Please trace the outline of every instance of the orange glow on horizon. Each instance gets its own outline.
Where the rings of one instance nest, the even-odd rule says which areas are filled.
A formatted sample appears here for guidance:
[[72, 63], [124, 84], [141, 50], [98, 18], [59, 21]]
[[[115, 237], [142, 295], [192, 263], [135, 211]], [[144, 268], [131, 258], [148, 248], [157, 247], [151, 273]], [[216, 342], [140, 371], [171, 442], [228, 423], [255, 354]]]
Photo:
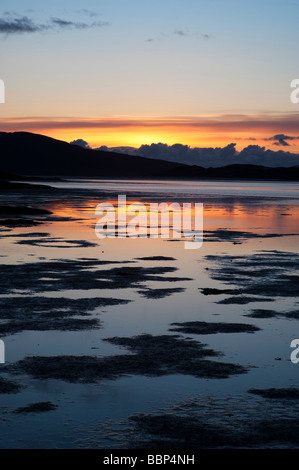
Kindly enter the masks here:
[[209, 116], [171, 117], [114, 116], [94, 118], [42, 117], [18, 117], [0, 121], [0, 130], [9, 132], [18, 131], [24, 131], [46, 135], [50, 137], [68, 142], [79, 139], [85, 140], [93, 148], [104, 146], [110, 147], [129, 146], [138, 148], [142, 145], [162, 142], [169, 145], [178, 143], [192, 147], [224, 147], [231, 143], [235, 143], [238, 151], [249, 145], [257, 145], [274, 150], [285, 150], [295, 153], [299, 153], [299, 145], [296, 140], [291, 141], [290, 145], [284, 148], [277, 146], [273, 140], [268, 139], [277, 134], [298, 135], [298, 118], [293, 115], [271, 115], [259, 116], [233, 115]]
[[88, 130], [86, 128], [82, 129], [67, 130], [63, 129], [50, 130], [46, 129], [36, 132], [53, 138], [67, 142], [71, 142], [78, 139], [82, 139], [89, 143], [91, 148], [97, 148], [102, 146], [113, 147], [133, 147], [138, 148], [142, 145], [148, 145], [160, 143], [166, 144], [170, 146], [176, 144], [186, 145], [190, 147], [205, 147], [207, 148], [224, 147], [232, 143], [236, 143], [236, 150], [240, 151], [244, 148], [250, 145], [258, 145], [274, 151], [283, 150], [295, 153], [299, 153], [299, 145], [294, 144], [290, 147], [286, 148], [280, 148], [274, 145], [272, 141], [267, 141], [263, 138], [253, 138], [247, 133], [241, 133], [236, 137], [236, 132], [231, 132], [231, 135], [225, 134], [194, 132], [194, 129], [189, 130], [157, 129], [155, 133], [153, 129], [149, 129], [147, 132], [143, 129], [133, 129], [120, 131], [110, 130], [97, 131], [93, 129]]
[[[229, 135], [213, 133], [207, 133], [195, 132], [194, 129], [189, 130], [157, 129], [158, 130], [150, 129], [147, 131], [139, 128], [126, 130], [122, 130], [106, 129], [98, 131], [94, 129], [48, 129], [33, 129], [29, 131], [37, 134], [41, 134], [59, 140], [67, 142], [71, 142], [78, 139], [82, 139], [89, 143], [91, 148], [97, 148], [102, 146], [113, 147], [133, 147], [138, 148], [142, 145], [150, 145], [153, 143], [163, 143], [170, 146], [176, 144], [187, 145], [191, 147], [224, 147], [232, 143], [236, 143], [236, 149], [240, 151], [249, 145], [257, 145], [274, 150], [279, 150], [279, 148], [273, 146], [273, 142], [265, 142], [265, 139], [257, 138], [253, 139], [245, 133], [240, 133], [238, 137], [233, 137], [234, 132]], [[295, 153], [299, 151], [299, 147], [294, 145], [290, 148], [286, 149]]]

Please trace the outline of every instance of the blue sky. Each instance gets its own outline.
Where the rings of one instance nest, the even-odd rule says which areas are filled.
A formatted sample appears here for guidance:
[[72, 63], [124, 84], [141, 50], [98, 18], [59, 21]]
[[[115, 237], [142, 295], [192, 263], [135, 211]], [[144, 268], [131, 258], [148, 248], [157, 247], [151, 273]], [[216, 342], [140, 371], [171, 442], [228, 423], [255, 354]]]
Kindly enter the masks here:
[[[153, 0], [149, 1], [123, 0], [96, 1], [64, 0], [47, 2], [11, 0], [2, 0], [0, 14], [2, 26], [26, 18], [38, 28], [33, 32], [21, 32], [1, 33], [0, 76], [6, 83], [6, 97], [5, 114], [7, 118], [38, 116], [50, 117], [91, 118], [102, 116], [158, 116], [164, 117], [245, 114], [293, 113], [298, 111], [290, 101], [290, 81], [298, 75], [296, 46], [299, 42], [298, 16], [299, 3], [279, 0], [242, 1], [230, 0]], [[58, 25], [59, 21], [73, 24]]]

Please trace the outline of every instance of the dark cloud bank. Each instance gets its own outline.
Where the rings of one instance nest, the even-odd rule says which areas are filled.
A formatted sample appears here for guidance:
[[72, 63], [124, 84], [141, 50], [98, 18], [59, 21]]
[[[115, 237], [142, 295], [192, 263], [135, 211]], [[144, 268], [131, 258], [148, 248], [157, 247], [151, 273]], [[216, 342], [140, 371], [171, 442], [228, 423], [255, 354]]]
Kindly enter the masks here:
[[76, 145], [83, 148], [90, 149], [91, 149], [91, 148], [88, 143], [88, 142], [84, 141], [86, 140], [80, 139], [76, 139], [78, 140], [75, 140], [71, 142], [70, 143], [74, 145]]
[[[192, 148], [186, 145], [176, 144], [171, 146], [161, 143], [144, 145], [139, 148], [127, 147], [110, 147], [102, 146], [94, 150], [99, 150], [110, 151], [150, 158], [201, 166], [206, 168], [211, 167], [219, 167], [234, 164], [246, 164], [259, 165], [271, 167], [290, 167], [299, 165], [299, 155], [281, 150], [275, 151], [256, 145], [250, 145], [239, 152], [235, 148], [236, 144], [232, 143], [222, 148]], [[291, 138], [282, 134], [267, 140], [272, 140], [279, 145], [279, 140], [285, 142]], [[90, 148], [87, 142], [80, 139], [71, 143], [86, 148]]]
[[82, 22], [77, 22], [69, 21], [64, 19], [56, 18], [51, 18], [47, 23], [43, 24], [37, 23], [27, 16], [22, 16], [18, 17], [8, 16], [10, 17], [0, 18], [0, 33], [8, 35], [15, 34], [34, 33], [51, 30], [79, 29], [83, 29], [106, 26], [109, 24], [103, 21], [95, 21], [90, 23]]
[[270, 141], [274, 141], [273, 145], [282, 146], [290, 146], [290, 145], [287, 141], [299, 140], [299, 137], [287, 136], [289, 135], [281, 134], [277, 134], [272, 137], [268, 139], [266, 139], [264, 140]]

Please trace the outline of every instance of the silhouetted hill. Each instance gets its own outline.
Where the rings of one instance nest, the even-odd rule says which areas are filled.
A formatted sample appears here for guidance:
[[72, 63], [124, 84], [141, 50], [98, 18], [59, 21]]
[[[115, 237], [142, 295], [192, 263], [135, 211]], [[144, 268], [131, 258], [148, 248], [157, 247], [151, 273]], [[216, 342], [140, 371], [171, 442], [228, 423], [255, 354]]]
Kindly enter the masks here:
[[283, 168], [276, 168], [253, 165], [236, 164], [218, 168], [205, 168], [197, 166], [192, 166], [160, 160], [102, 151], [97, 151], [86, 149], [44, 136], [25, 132], [8, 133], [0, 132], [0, 167], [3, 174], [2, 180], [9, 180], [9, 174], [5, 177], [4, 173], [16, 173], [21, 175], [42, 176], [96, 177], [133, 178], [172, 178], [215, 179], [265, 179], [299, 181], [299, 167]]
[[15, 173], [23, 175], [97, 177], [136, 177], [159, 176], [160, 172], [167, 172], [185, 166], [180, 164], [157, 160], [153, 160], [142, 157], [134, 157], [110, 152], [89, 150], [44, 136], [25, 132], [20, 132], [10, 133], [0, 132], [0, 147], [1, 157], [0, 167], [2, 171]]

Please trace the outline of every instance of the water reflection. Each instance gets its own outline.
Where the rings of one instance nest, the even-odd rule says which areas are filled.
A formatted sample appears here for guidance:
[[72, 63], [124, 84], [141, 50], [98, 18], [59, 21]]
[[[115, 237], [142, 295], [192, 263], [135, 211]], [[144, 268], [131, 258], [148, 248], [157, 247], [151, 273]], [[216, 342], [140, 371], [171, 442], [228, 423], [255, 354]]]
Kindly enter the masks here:
[[[299, 205], [294, 196], [298, 190], [294, 184], [255, 183], [247, 184], [209, 183], [147, 182], [103, 182], [72, 183], [82, 190], [48, 197], [42, 206], [54, 212], [40, 227], [21, 228], [1, 233], [2, 265], [17, 266], [18, 280], [23, 282], [23, 291], [16, 290], [6, 297], [6, 307], [2, 311], [2, 321], [13, 298], [18, 299], [19, 311], [32, 316], [36, 311], [35, 296], [54, 299], [51, 304], [63, 310], [63, 298], [80, 310], [95, 299], [117, 297], [131, 302], [115, 305], [108, 303], [90, 312], [90, 318], [99, 320], [100, 327], [77, 331], [39, 331], [37, 327], [4, 337], [8, 364], [28, 356], [47, 356], [67, 355], [104, 357], [129, 353], [120, 347], [103, 340], [107, 338], [141, 335], [170, 335], [170, 324], [177, 322], [225, 322], [249, 324], [261, 328], [254, 333], [188, 335], [225, 355], [214, 359], [248, 366], [248, 373], [222, 380], [194, 378], [188, 375], [178, 375], [155, 377], [134, 376], [92, 384], [72, 384], [59, 380], [30, 379], [26, 375], [18, 379], [28, 387], [20, 394], [0, 398], [8, 411], [32, 402], [51, 401], [60, 407], [42, 417], [28, 416], [24, 419], [10, 413], [10, 430], [4, 420], [0, 426], [3, 447], [32, 446], [35, 442], [57, 448], [64, 442], [71, 447], [84, 440], [105, 418], [125, 419], [134, 412], [147, 412], [151, 406], [154, 411], [178, 398], [185, 399], [204, 393], [222, 396], [226, 394], [245, 394], [249, 387], [284, 387], [297, 384], [297, 369], [289, 360], [291, 340], [298, 335], [299, 321], [285, 317], [256, 318], [245, 316], [259, 309], [287, 312], [296, 310], [296, 298], [273, 295], [274, 300], [269, 303], [265, 294], [271, 275], [271, 266], [263, 266], [266, 274], [260, 273], [255, 288], [263, 287], [264, 300], [255, 293], [256, 298], [249, 303], [219, 303], [229, 297], [220, 290], [242, 288], [257, 268], [250, 270], [251, 256], [257, 252], [270, 251], [299, 252], [299, 236], [280, 236], [298, 233]], [[117, 208], [117, 198], [121, 190], [132, 193], [127, 203], [144, 204], [146, 211], [142, 228], [145, 234], [148, 225], [150, 204], [154, 201], [181, 204], [188, 201], [203, 203], [205, 239], [202, 248], [195, 252], [184, 249], [183, 239], [176, 241], [160, 238], [115, 238], [99, 240], [94, 232], [97, 219], [95, 209], [98, 204], [108, 202]], [[242, 282], [238, 282], [238, 259], [249, 262]], [[105, 432], [92, 435], [98, 447], [104, 447], [107, 442]], [[60, 279], [63, 289], [49, 289], [53, 280]], [[13, 288], [17, 277], [11, 273], [11, 282], [5, 285]], [[29, 262], [31, 271], [22, 274], [22, 267]], [[218, 290], [217, 295], [203, 295], [203, 288], [206, 293]], [[213, 270], [211, 254], [219, 272]], [[273, 256], [272, 261], [279, 265], [279, 258]], [[170, 221], [177, 221], [178, 210]], [[56, 273], [49, 274], [55, 263]], [[164, 229], [158, 221], [159, 234]], [[271, 253], [265, 256], [266, 262], [271, 259]], [[34, 307], [28, 311], [29, 300]], [[291, 267], [288, 276], [295, 275]], [[265, 193], [267, 198], [255, 197]], [[269, 238], [259, 237], [265, 233]]]

